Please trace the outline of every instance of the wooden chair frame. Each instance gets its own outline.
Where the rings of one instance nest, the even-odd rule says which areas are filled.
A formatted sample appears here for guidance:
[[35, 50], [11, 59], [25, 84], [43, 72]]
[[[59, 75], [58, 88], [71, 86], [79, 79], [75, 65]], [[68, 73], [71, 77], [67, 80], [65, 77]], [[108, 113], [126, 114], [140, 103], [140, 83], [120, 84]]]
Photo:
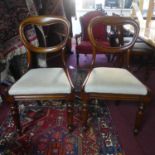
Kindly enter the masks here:
[[[65, 46], [69, 36], [69, 31], [70, 25], [66, 18], [53, 16], [34, 16], [32, 17], [27, 18], [23, 21], [22, 21], [19, 27], [19, 32], [21, 40], [26, 48], [27, 50], [27, 54], [28, 68], [31, 68], [31, 63], [32, 65], [31, 58], [31, 53], [32, 51], [36, 53], [54, 53], [59, 52], [61, 53], [61, 57], [63, 61], [63, 67], [68, 78], [71, 88], [71, 93], [69, 94], [50, 94], [44, 95], [46, 94], [32, 95], [31, 94], [25, 95], [17, 95], [11, 96], [13, 95], [8, 95], [7, 100], [10, 106], [11, 112], [18, 134], [21, 134], [22, 132], [20, 122], [19, 114], [18, 105], [17, 101], [26, 100], [24, 101], [31, 100], [47, 100], [52, 99], [67, 100], [69, 101], [67, 105], [67, 117], [68, 127], [69, 131], [72, 131], [73, 127], [73, 109], [74, 91], [74, 87], [70, 78], [69, 73], [67, 67], [65, 63], [65, 55], [64, 57], [65, 50]], [[52, 24], [56, 24], [54, 23], [59, 23], [64, 25], [65, 31], [63, 35], [65, 36], [64, 40], [57, 45], [56, 45], [52, 47], [36, 47], [29, 43], [26, 38], [24, 33], [24, 28], [26, 25], [35, 24], [33, 25], [43, 26]]]
[[[137, 114], [136, 113], [136, 117], [134, 129], [134, 134], [137, 134], [141, 126], [142, 121], [144, 113], [144, 107], [149, 103], [151, 98], [150, 95], [150, 91], [147, 87], [147, 95], [136, 95], [138, 94], [133, 95], [123, 94], [119, 94], [103, 93], [85, 92], [85, 87], [90, 75], [92, 70], [93, 70], [96, 58], [96, 51], [99, 50], [104, 52], [102, 53], [117, 54], [118, 54], [122, 52], [126, 53], [127, 57], [129, 57], [130, 49], [134, 44], [138, 36], [139, 28], [138, 24], [133, 20], [131, 18], [123, 17], [112, 16], [110, 17], [97, 17], [92, 20], [91, 21], [88, 27], [88, 32], [91, 43], [93, 47], [93, 57], [89, 72], [82, 86], [81, 90], [81, 97], [83, 101], [82, 116], [82, 121], [84, 130], [86, 130], [88, 127], [87, 123], [88, 117], [88, 101], [91, 99], [100, 99], [116, 101], [136, 101], [140, 102]], [[109, 25], [114, 25], [131, 24], [134, 28], [136, 30], [133, 36], [133, 41], [128, 44], [123, 46], [117, 47], [103, 47], [98, 44], [93, 35], [92, 30], [93, 26], [97, 23], [99, 23], [100, 22]], [[126, 59], [129, 60], [129, 58]]]

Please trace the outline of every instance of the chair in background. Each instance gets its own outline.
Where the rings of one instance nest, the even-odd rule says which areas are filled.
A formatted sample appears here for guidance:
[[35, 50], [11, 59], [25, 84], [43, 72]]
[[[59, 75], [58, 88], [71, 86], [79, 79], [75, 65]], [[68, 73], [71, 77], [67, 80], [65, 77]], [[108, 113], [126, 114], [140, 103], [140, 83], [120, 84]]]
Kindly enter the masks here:
[[[138, 38], [132, 48], [131, 49], [131, 53], [130, 51], [131, 57], [131, 61], [138, 60], [139, 60], [136, 64], [137, 71], [143, 67], [145, 68], [144, 77], [145, 81], [146, 80], [149, 78], [151, 67], [152, 59], [154, 56], [154, 52], [152, 48], [139, 38]], [[130, 32], [123, 28], [123, 26], [119, 25], [121, 26], [116, 26], [111, 29], [111, 33], [114, 34], [110, 37], [113, 39], [111, 45], [118, 46], [123, 45], [131, 41], [132, 40], [132, 36], [131, 32]], [[121, 61], [122, 65], [124, 61], [122, 56], [118, 58]], [[113, 13], [113, 16], [118, 16], [120, 15], [116, 15], [118, 14]], [[132, 71], [132, 68], [130, 64], [129, 65], [129, 66]], [[117, 39], [118, 41], [118, 42], [116, 41]], [[118, 56], [117, 53], [116, 56]], [[114, 58], [114, 57], [115, 56], [111, 57]]]
[[[87, 126], [88, 112], [88, 101], [91, 99], [100, 99], [118, 101], [136, 101], [140, 102], [138, 111], [136, 117], [134, 129], [134, 133], [137, 134], [141, 126], [144, 113], [144, 108], [150, 101], [150, 92], [148, 88], [143, 84], [131, 73], [126, 69], [121, 68], [105, 67], [98, 67], [94, 68], [94, 66], [96, 58], [96, 51], [101, 51], [106, 54], [107, 53], [117, 54], [125, 52], [127, 58], [128, 56], [129, 58], [130, 49], [134, 44], [138, 36], [139, 31], [139, 27], [138, 25], [133, 19], [125, 17], [120, 17], [109, 16], [105, 17], [97, 17], [92, 20], [91, 21], [88, 27], [88, 30], [89, 38], [93, 47], [93, 60], [91, 64], [90, 70], [82, 86], [81, 98], [83, 99], [82, 117], [84, 129], [87, 129], [88, 125]], [[106, 25], [116, 26], [130, 24], [135, 29], [132, 40], [128, 43], [123, 45], [121, 45], [118, 47], [106, 47], [98, 41], [95, 37], [93, 33], [93, 28], [96, 23], [103, 23]]]
[[[70, 26], [68, 21], [64, 18], [63, 17], [39, 16], [33, 16], [35, 17], [30, 17], [21, 22], [19, 29], [20, 38], [27, 50], [27, 57], [29, 70], [16, 82], [11, 87], [9, 90], [9, 94], [7, 99], [10, 106], [11, 111], [16, 128], [18, 133], [21, 134], [22, 132], [20, 122], [19, 114], [18, 105], [17, 101], [22, 100], [20, 101], [35, 100], [39, 101], [42, 100], [56, 99], [63, 100], [68, 100], [67, 109], [67, 125], [70, 132], [72, 129], [73, 113], [72, 104], [74, 97], [73, 89], [73, 85], [70, 79], [70, 78], [67, 67], [66, 68], [64, 55], [65, 51], [65, 46], [69, 36], [69, 30]], [[24, 28], [28, 25], [35, 25], [44, 26], [56, 24], [58, 23], [61, 24], [64, 28], [63, 40], [59, 43], [58, 44], [51, 47], [37, 47], [29, 43], [26, 38], [24, 31]], [[61, 68], [39, 68], [31, 69], [31, 55], [33, 52], [37, 54], [57, 53], [60, 52], [62, 57], [63, 67]]]
[[144, 68], [145, 69], [144, 74], [144, 79], [145, 81], [149, 79], [151, 70], [152, 68], [154, 56], [154, 53], [153, 48], [148, 45], [142, 41], [137, 42], [139, 41], [137, 41], [131, 50], [131, 58], [134, 59], [132, 60], [137, 62], [132, 62], [138, 67], [136, 67], [137, 69], [135, 70], [136, 72], [140, 70], [142, 68]]
[[[134, 57], [138, 57], [146, 62], [142, 64], [141, 61], [139, 66], [138, 67], [138, 71], [141, 67], [145, 67], [145, 72], [144, 79], [147, 80], [148, 80], [150, 71], [152, 67], [153, 63], [152, 62], [154, 55], [153, 47], [152, 47], [148, 44], [143, 41], [144, 40], [138, 39], [138, 40], [135, 44], [132, 50], [131, 55]], [[147, 13], [147, 17], [143, 17], [145, 16], [143, 13], [144, 9], [143, 11], [144, 3], [146, 6], [146, 3], [141, 2], [139, 4], [138, 1], [133, 1], [132, 4], [132, 18], [138, 19], [137, 20], [138, 24], [139, 22], [140, 29], [144, 30], [148, 29], [152, 29], [151, 24], [151, 20], [153, 16], [153, 11], [154, 1], [148, 1], [147, 3], [148, 4], [147, 6], [148, 8], [146, 12]], [[147, 31], [147, 35], [144, 34], [144, 35], [146, 38], [146, 40], [154, 40], [153, 38], [147, 39], [149, 35], [149, 34], [152, 31], [148, 32]], [[142, 33], [144, 32], [139, 32]]]
[[[151, 65], [153, 61], [154, 56], [154, 52], [152, 47], [146, 44], [145, 42], [138, 38], [135, 43], [131, 49], [130, 56], [130, 60], [131, 64], [130, 62], [129, 67], [133, 71], [132, 66], [136, 67], [136, 70], [134, 71], [138, 71], [142, 68], [144, 68], [145, 69], [144, 74], [144, 80], [148, 80], [150, 75]], [[120, 39], [122, 43], [122, 45], [125, 44], [129, 43], [132, 39], [132, 35], [130, 36], [124, 37], [120, 37]], [[122, 61], [123, 63], [123, 58]]]
[[[107, 14], [103, 11], [91, 11], [87, 13], [81, 17], [80, 18], [81, 29], [81, 33], [75, 36], [76, 40], [76, 50], [77, 64], [78, 67], [79, 63], [79, 55], [82, 54], [92, 54], [92, 47], [90, 42], [89, 39], [87, 30], [89, 22], [90, 22], [90, 20], [97, 16], [104, 16]], [[93, 32], [95, 36], [95, 38], [99, 40], [99, 41], [104, 43], [106, 45], [104, 46], [109, 46], [109, 43], [107, 39], [107, 33], [106, 26], [103, 24], [99, 24], [97, 25], [93, 28]], [[102, 53], [99, 51], [97, 51], [97, 53]]]

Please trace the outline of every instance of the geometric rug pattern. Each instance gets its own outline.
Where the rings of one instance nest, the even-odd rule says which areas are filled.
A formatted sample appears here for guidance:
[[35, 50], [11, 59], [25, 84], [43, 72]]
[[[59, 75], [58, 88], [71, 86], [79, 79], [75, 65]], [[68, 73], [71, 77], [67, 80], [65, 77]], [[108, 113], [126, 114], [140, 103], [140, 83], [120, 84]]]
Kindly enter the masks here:
[[68, 130], [66, 126], [66, 102], [54, 101], [43, 102], [39, 104], [35, 102], [27, 104], [25, 103], [19, 103], [20, 114], [21, 124], [22, 122], [23, 135], [19, 137], [17, 136], [12, 119], [10, 115], [1, 123], [0, 128], [0, 155], [124, 155], [119, 139], [115, 130], [113, 126], [110, 114], [108, 109], [106, 105], [102, 100], [98, 101], [92, 100], [89, 106], [89, 120], [88, 120], [90, 128], [87, 132], [83, 132], [81, 125], [81, 117], [80, 113], [81, 109], [81, 101], [78, 99], [76, 99], [74, 105], [74, 124], [75, 128], [72, 133], [68, 133]]

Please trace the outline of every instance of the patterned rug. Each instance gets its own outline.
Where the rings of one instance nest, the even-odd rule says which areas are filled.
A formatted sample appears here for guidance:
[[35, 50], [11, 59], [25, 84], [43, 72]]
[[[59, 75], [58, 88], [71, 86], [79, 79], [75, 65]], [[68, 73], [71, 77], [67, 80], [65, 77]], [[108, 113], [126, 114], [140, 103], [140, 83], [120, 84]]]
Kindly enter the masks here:
[[66, 125], [66, 104], [59, 101], [50, 101], [42, 103], [42, 105], [38, 105], [38, 103], [29, 104], [29, 106], [24, 106], [24, 104], [20, 104], [20, 115], [24, 133], [23, 136], [17, 138], [17, 137], [12, 120], [10, 115], [1, 125], [0, 128], [0, 154], [3, 155], [37, 155], [109, 155], [122, 155], [123, 153], [121, 146], [118, 141], [118, 137], [112, 125], [110, 114], [106, 105], [100, 100], [97, 104], [95, 101], [91, 101], [91, 106], [89, 106], [90, 115], [89, 120], [90, 129], [86, 132], [82, 131], [80, 114], [81, 106], [81, 102], [77, 99], [75, 104], [74, 121], [75, 129], [72, 133], [68, 133]]
[[110, 113], [105, 103], [101, 100], [98, 101], [94, 100], [90, 101], [89, 108], [89, 123], [90, 129], [86, 132], [83, 131], [81, 125], [81, 117], [80, 113], [81, 109], [81, 103], [80, 99], [76, 98], [74, 105], [74, 124], [75, 128], [72, 133], [68, 133], [66, 118], [66, 103], [59, 101], [47, 101], [40, 104], [36, 102], [31, 103], [19, 103], [20, 117], [22, 123], [23, 135], [17, 138], [17, 134], [14, 128], [14, 124], [10, 115], [1, 123], [0, 128], [0, 155], [125, 155], [119, 142], [119, 139], [113, 125]]

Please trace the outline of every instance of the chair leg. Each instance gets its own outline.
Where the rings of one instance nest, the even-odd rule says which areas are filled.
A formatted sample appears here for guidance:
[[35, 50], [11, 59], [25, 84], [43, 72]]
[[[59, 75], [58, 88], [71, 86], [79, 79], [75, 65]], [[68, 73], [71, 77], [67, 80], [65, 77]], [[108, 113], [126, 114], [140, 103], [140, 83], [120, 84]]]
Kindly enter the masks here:
[[69, 101], [67, 104], [67, 125], [69, 132], [72, 132], [73, 130], [73, 104], [74, 98], [72, 94]]
[[144, 111], [147, 104], [148, 105], [150, 103], [151, 99], [151, 92], [149, 91], [147, 96], [144, 97], [141, 101], [141, 103], [138, 109], [138, 111], [136, 115], [136, 117], [134, 129], [134, 133], [135, 135], [138, 134], [140, 128], [141, 128], [144, 115]]
[[136, 117], [134, 129], [134, 134], [137, 135], [139, 131], [139, 130], [141, 127], [144, 115], [144, 106], [145, 108], [144, 103], [140, 104], [140, 105], [138, 109], [138, 113], [137, 111]]
[[11, 114], [13, 118], [14, 123], [18, 134], [21, 135], [22, 134], [21, 130], [20, 119], [18, 107], [18, 104], [17, 103], [12, 96], [8, 96], [7, 99], [7, 101], [9, 104], [11, 112]]
[[116, 107], [117, 106], [120, 104], [120, 100], [116, 100], [115, 103]]
[[77, 60], [77, 68], [79, 65], [79, 54], [77, 52], [76, 56]]
[[83, 103], [82, 108], [82, 125], [85, 132], [88, 128], [88, 123], [87, 125], [88, 117], [88, 98], [89, 97], [85, 96], [83, 97], [82, 98]]
[[73, 106], [71, 102], [70, 101], [67, 105], [67, 123], [68, 125], [67, 126], [70, 133], [73, 129]]
[[111, 59], [111, 54], [106, 54], [106, 55], [108, 62], [112, 62], [110, 61], [114, 58], [112, 57]]

